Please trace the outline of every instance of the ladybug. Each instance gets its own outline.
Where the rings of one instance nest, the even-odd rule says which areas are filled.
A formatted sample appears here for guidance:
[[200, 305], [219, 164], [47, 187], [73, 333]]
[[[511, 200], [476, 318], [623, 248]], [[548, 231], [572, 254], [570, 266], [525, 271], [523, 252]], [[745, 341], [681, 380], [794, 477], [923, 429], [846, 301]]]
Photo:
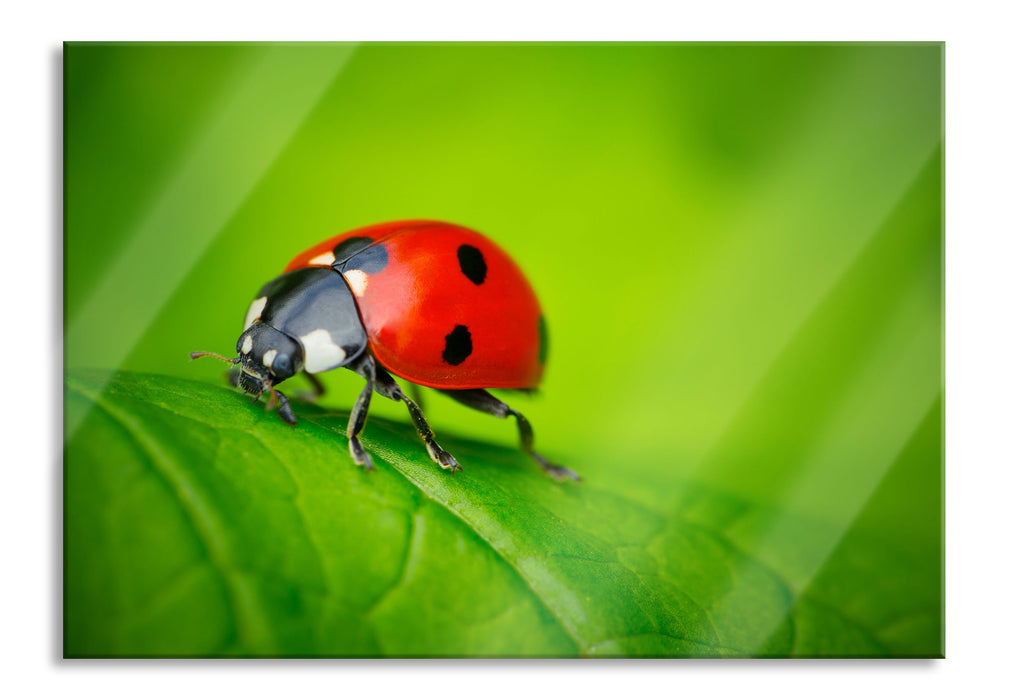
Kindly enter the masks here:
[[191, 358], [212, 356], [240, 366], [234, 382], [255, 399], [269, 392], [268, 411], [277, 405], [279, 417], [293, 426], [297, 421], [287, 398], [275, 386], [303, 371], [320, 397], [324, 389], [315, 375], [344, 366], [364, 378], [365, 385], [352, 410], [346, 431], [354, 463], [373, 470], [372, 460], [359, 441], [373, 392], [405, 404], [430, 457], [440, 466], [453, 472], [460, 468], [455, 458], [439, 445], [417, 401], [407, 396], [392, 376], [435, 389], [465, 405], [500, 418], [515, 417], [522, 447], [551, 478], [580, 480], [573, 470], [554, 464], [533, 450], [533, 430], [526, 417], [489, 393], [488, 388], [534, 390], [542, 378], [547, 352], [546, 326], [538, 300], [521, 270], [500, 247], [476, 231], [454, 224], [429, 220], [408, 220], [362, 227], [330, 238], [294, 257], [280, 276], [264, 285], [251, 304], [237, 346], [239, 357], [232, 359], [208, 352], [191, 352]]

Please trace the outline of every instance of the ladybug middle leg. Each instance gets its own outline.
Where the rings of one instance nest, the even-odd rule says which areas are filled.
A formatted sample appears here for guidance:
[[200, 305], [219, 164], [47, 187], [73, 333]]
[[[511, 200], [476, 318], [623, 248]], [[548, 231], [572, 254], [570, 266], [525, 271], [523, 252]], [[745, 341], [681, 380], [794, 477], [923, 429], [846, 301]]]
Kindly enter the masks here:
[[299, 395], [299, 398], [314, 402], [323, 396], [326, 392], [325, 387], [317, 377], [316, 375], [303, 370], [304, 376], [312, 386], [312, 391]]
[[305, 391], [298, 391], [294, 394], [296, 398], [311, 403], [316, 403], [326, 392], [325, 386], [321, 382], [315, 374], [303, 370], [302, 374], [311, 386], [311, 390]]
[[366, 379], [366, 384], [355, 403], [348, 421], [347, 433], [350, 453], [355, 463], [369, 471], [374, 469], [371, 457], [364, 449], [358, 437], [365, 424], [376, 379], [375, 362], [370, 355], [366, 354], [348, 367]]
[[407, 396], [389, 373], [382, 366], [376, 366], [376, 391], [383, 396], [394, 401], [401, 401], [406, 404], [415, 427], [419, 435], [423, 441], [432, 460], [444, 469], [448, 469], [454, 472], [461, 469], [454, 457], [440, 446], [434, 439], [434, 433], [427, 422], [417, 401]]
[[408, 390], [411, 398], [422, 412], [424, 409], [424, 402], [422, 392], [420, 386], [411, 382], [412, 383], [408, 383]]
[[521, 446], [524, 452], [534, 459], [543, 471], [549, 476], [558, 481], [563, 481], [569, 479], [573, 481], [580, 481], [580, 476], [572, 470], [553, 463], [533, 450], [533, 430], [527, 418], [522, 414], [512, 409], [506, 404], [482, 389], [456, 390], [444, 390], [438, 390], [465, 405], [475, 409], [503, 419], [514, 416], [518, 424]]
[[423, 441], [431, 458], [440, 466], [453, 472], [461, 469], [453, 456], [438, 445], [434, 438], [434, 434], [417, 404], [406, 395], [387, 371], [375, 362], [371, 355], [366, 354], [348, 367], [366, 379], [366, 384], [353, 407], [348, 424], [347, 433], [351, 455], [356, 464], [363, 466], [367, 470], [373, 470], [372, 459], [362, 446], [358, 437], [365, 424], [372, 393], [376, 390], [380, 395], [395, 401], [401, 401], [406, 404], [418, 433]]

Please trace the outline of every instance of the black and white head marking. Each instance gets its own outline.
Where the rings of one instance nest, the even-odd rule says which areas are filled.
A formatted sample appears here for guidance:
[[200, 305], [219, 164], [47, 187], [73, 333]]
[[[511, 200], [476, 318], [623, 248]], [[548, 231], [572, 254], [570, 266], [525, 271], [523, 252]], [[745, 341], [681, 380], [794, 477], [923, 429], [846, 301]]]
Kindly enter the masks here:
[[[310, 267], [287, 272], [264, 286], [257, 298], [266, 298], [259, 317], [261, 323], [269, 326], [297, 342], [302, 351], [302, 368], [314, 374], [345, 365], [360, 355], [367, 348], [367, 336], [360, 319], [354, 298], [344, 279], [330, 268]], [[265, 366], [268, 348], [264, 348], [262, 358]]]
[[306, 363], [305, 370], [313, 374], [344, 365], [347, 357], [347, 352], [345, 348], [334, 341], [330, 332], [324, 328], [318, 328], [298, 337], [305, 352]]
[[245, 322], [243, 326], [243, 330], [247, 330], [255, 321], [259, 320], [261, 314], [266, 304], [267, 300], [266, 296], [260, 296], [252, 302], [248, 310], [245, 318]]

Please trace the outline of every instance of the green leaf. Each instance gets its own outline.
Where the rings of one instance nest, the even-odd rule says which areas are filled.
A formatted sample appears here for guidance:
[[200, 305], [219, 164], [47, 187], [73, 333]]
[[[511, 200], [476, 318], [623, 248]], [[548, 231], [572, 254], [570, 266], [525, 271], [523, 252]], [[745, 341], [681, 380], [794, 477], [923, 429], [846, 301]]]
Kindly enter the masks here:
[[519, 450], [442, 434], [441, 440], [465, 468], [454, 476], [433, 466], [410, 424], [372, 418], [362, 440], [376, 459], [376, 471], [367, 474], [349, 460], [345, 435], [347, 414], [295, 401], [299, 422], [294, 428], [227, 388], [157, 375], [79, 371], [66, 378], [66, 412], [80, 426], [67, 441], [65, 459], [64, 653], [68, 656], [821, 656], [941, 655], [940, 561], [933, 549], [916, 549], [881, 536], [889, 510], [888, 494], [919, 473], [922, 455], [935, 457], [940, 413], [938, 401], [904, 451], [877, 494], [824, 560], [820, 545], [833, 526], [806, 516], [752, 504], [717, 490], [665, 476], [652, 483], [628, 483], [625, 488], [551, 482]]

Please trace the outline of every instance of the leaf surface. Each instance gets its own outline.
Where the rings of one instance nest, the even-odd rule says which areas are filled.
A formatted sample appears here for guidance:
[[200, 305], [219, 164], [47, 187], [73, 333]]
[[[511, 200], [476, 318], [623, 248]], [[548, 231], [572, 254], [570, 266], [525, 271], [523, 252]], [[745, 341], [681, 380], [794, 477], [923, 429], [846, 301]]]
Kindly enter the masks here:
[[[378, 467], [368, 474], [350, 462], [345, 438], [346, 414], [295, 401], [299, 422], [293, 429], [230, 389], [159, 375], [79, 371], [66, 378], [66, 411], [81, 421], [65, 453], [65, 655], [70, 656], [817, 656], [938, 655], [942, 648], [932, 553], [903, 548], [854, 523], [812, 580], [801, 577], [805, 543], [818, 542], [816, 520], [763, 508], [710, 488], [669, 478], [645, 485], [557, 484], [542, 476], [520, 450], [439, 435], [466, 470], [454, 475], [434, 467], [409, 424], [372, 418], [362, 436]], [[935, 427], [928, 425], [907, 446], [908, 459], [930, 450]]]

